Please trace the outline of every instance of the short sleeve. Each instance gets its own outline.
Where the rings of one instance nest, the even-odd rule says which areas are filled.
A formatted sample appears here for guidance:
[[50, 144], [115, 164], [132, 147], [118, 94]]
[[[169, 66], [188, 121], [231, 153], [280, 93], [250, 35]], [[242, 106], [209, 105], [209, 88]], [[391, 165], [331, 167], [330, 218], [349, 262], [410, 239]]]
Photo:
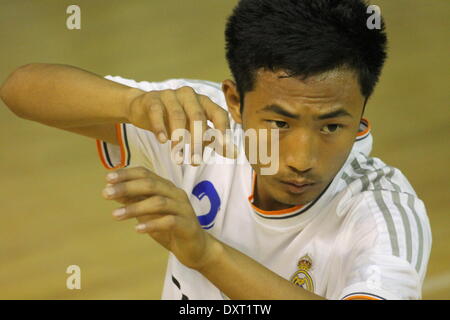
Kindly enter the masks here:
[[[170, 142], [161, 144], [152, 132], [134, 126], [128, 123], [118, 123], [115, 125], [117, 138], [119, 145], [114, 145], [104, 141], [96, 140], [98, 154], [102, 165], [109, 170], [117, 169], [127, 167], [143, 166], [178, 185], [182, 184], [183, 174], [183, 166], [178, 165], [172, 160], [171, 153]], [[149, 82], [145, 81], [137, 82], [135, 80], [122, 78], [117, 76], [105, 76], [106, 79], [131, 87], [137, 88], [146, 91], [170, 89], [175, 89], [185, 86], [190, 86], [199, 94], [207, 95], [213, 102], [225, 108], [226, 105], [224, 97], [219, 84], [213, 82], [196, 80], [180, 79], [172, 79], [161, 82]]]
[[333, 276], [338, 279], [334, 299], [409, 300], [421, 299], [422, 284], [425, 275], [431, 247], [431, 233], [423, 202], [414, 195], [383, 190], [363, 192], [351, 205], [351, 210], [346, 218], [345, 227], [338, 245], [343, 250]]
[[417, 272], [413, 269], [409, 263], [397, 257], [390, 255], [384, 255], [373, 253], [369, 253], [358, 257], [353, 262], [353, 266], [346, 278], [346, 283], [338, 298], [345, 300], [363, 299], [368, 300], [415, 300], [421, 298], [421, 282]]
[[117, 138], [120, 145], [114, 145], [104, 141], [97, 140], [97, 148], [100, 160], [104, 167], [109, 170], [117, 169], [125, 167], [131, 167], [142, 166], [175, 183], [180, 185], [182, 178], [182, 167], [174, 163], [171, 158], [170, 143], [161, 144], [152, 133], [127, 123], [120, 123], [115, 125]]

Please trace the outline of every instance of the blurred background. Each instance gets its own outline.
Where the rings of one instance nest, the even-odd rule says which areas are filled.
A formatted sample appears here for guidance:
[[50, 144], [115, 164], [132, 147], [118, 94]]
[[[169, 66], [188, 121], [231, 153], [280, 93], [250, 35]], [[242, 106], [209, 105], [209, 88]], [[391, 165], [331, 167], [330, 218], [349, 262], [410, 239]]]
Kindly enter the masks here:
[[[0, 165], [5, 169], [0, 177], [0, 299], [160, 299], [168, 253], [148, 237], [136, 234], [133, 221], [117, 223], [111, 217], [112, 210], [118, 206], [101, 198], [107, 170], [100, 164], [94, 140], [18, 118], [0, 100]], [[101, 75], [118, 75], [138, 80], [158, 81], [170, 78], [189, 78], [219, 81], [230, 77], [224, 54], [224, 24], [237, 0], [157, 0], [143, 1], [95, 0], [39, 0], [0, 0], [0, 79], [1, 83], [17, 67], [30, 62], [48, 62], [74, 65]], [[427, 207], [433, 233], [433, 246], [423, 293], [423, 299], [450, 299], [450, 221], [449, 212], [450, 150], [448, 145], [450, 116], [449, 102], [450, 2], [446, 0], [375, 0], [370, 3], [379, 5], [386, 20], [390, 44], [388, 60], [379, 84], [366, 110], [366, 117], [372, 121], [375, 144], [373, 154], [404, 172]], [[67, 290], [66, 285], [66, 270], [71, 264], [81, 267], [81, 290]], [[66, 28], [67, 6], [77, 4], [81, 9], [81, 30], [71, 30]]]

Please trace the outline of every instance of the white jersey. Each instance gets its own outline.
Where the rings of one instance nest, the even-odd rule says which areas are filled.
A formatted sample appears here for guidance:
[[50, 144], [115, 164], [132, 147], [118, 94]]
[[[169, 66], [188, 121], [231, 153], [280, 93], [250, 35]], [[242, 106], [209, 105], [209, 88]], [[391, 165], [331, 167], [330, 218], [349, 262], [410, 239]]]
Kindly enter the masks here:
[[[370, 157], [372, 138], [368, 122], [362, 120], [361, 128], [348, 159], [324, 193], [312, 203], [278, 211], [262, 211], [252, 204], [254, 179], [251, 165], [246, 161], [229, 160], [193, 167], [187, 164], [177, 165], [171, 161], [169, 143], [160, 144], [152, 133], [127, 123], [116, 124], [120, 147], [97, 140], [98, 153], [103, 164], [108, 170], [128, 166], [143, 166], [172, 181], [187, 193], [203, 228], [221, 241], [249, 256], [282, 277], [302, 287], [328, 299], [420, 299], [422, 286], [431, 249], [431, 232], [424, 205], [402, 173], [398, 169], [388, 166], [379, 159]], [[174, 256], [170, 253], [162, 299], [227, 299], [225, 295], [200, 273], [181, 264]], [[190, 86], [199, 94], [206, 95], [215, 103], [226, 109], [225, 99], [218, 83], [192, 80], [174, 79], [163, 82], [136, 82], [132, 80], [108, 76], [107, 79], [146, 91], [178, 88], [182, 86]], [[235, 142], [242, 151], [242, 140], [238, 138]], [[207, 157], [222, 157], [212, 151]], [[239, 126], [231, 120], [233, 129]], [[244, 151], [240, 153], [240, 157], [245, 157]]]

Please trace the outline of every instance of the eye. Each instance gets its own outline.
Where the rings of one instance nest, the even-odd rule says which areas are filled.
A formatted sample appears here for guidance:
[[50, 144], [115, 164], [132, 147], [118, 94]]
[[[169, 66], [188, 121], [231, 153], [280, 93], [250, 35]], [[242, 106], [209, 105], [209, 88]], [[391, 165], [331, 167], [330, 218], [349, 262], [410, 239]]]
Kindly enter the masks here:
[[270, 124], [273, 129], [285, 129], [289, 128], [289, 124], [288, 123], [284, 121], [272, 120], [267, 120]]
[[321, 132], [323, 132], [325, 134], [331, 134], [336, 132], [343, 127], [342, 125], [338, 124], [330, 124], [323, 127], [322, 126]]

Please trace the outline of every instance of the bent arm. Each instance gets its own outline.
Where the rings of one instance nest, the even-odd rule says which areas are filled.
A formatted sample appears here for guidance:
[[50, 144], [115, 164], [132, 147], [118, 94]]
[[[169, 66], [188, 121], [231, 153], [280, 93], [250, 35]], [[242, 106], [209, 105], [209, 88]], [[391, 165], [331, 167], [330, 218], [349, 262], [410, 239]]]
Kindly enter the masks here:
[[200, 272], [231, 299], [246, 300], [246, 299], [267, 300], [323, 300], [324, 298], [299, 287], [278, 275], [244, 254], [210, 236], [213, 241], [211, 246], [213, 251], [211, 260], [204, 266], [198, 270]]
[[113, 124], [120, 122], [127, 122], [127, 110], [130, 101], [143, 91], [125, 86], [105, 79], [100, 76], [78, 68], [65, 65], [33, 63], [18, 68], [8, 78], [0, 89], [1, 98], [13, 113], [22, 118], [38, 122], [50, 126], [71, 131], [89, 136], [97, 137], [97, 130], [101, 138], [107, 128], [113, 128]]

